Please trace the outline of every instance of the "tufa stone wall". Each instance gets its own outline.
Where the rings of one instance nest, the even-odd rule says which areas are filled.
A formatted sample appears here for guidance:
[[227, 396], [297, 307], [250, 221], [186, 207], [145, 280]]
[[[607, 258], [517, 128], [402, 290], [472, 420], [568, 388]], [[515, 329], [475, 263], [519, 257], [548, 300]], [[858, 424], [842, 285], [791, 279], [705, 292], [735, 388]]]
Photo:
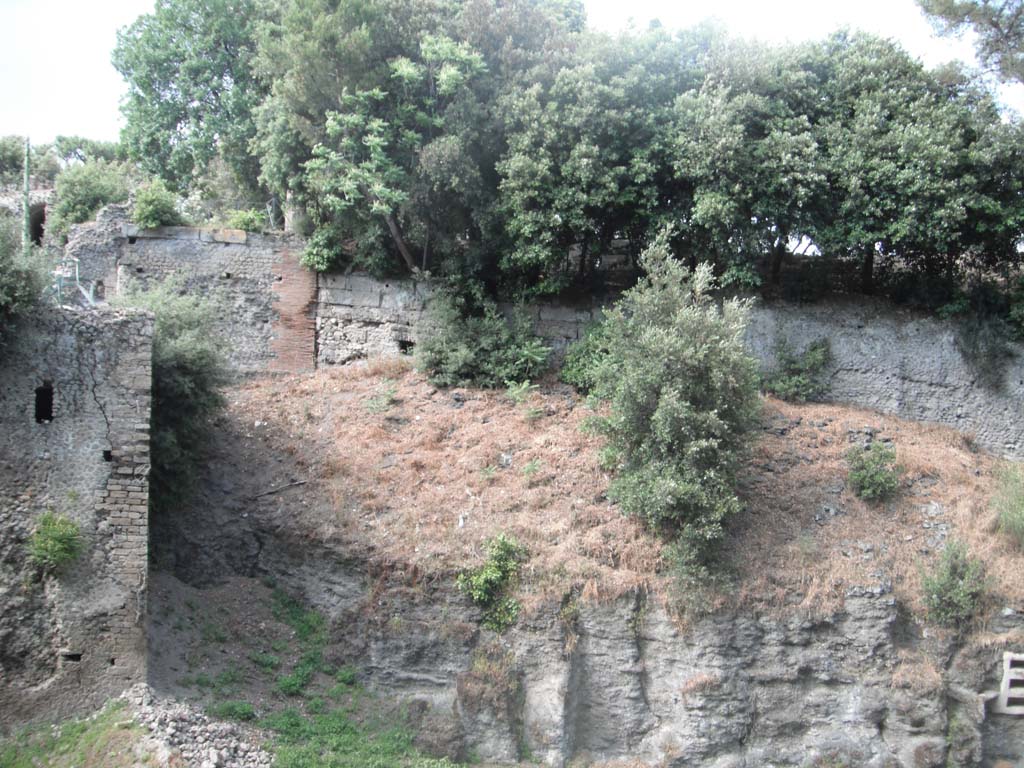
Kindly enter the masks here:
[[[831, 384], [826, 399], [865, 407], [906, 418], [948, 425], [970, 435], [984, 448], [1012, 458], [1024, 459], [1024, 349], [1016, 344], [1006, 364], [1001, 389], [987, 386], [964, 355], [954, 324], [923, 317], [882, 304], [836, 300], [821, 305], [757, 304], [753, 310], [747, 338], [749, 348], [767, 370], [775, 365], [777, 345], [783, 341], [798, 352], [818, 338], [829, 338], [834, 361], [825, 373]], [[338, 364], [365, 357], [398, 354], [415, 342], [431, 292], [428, 284], [411, 280], [379, 281], [364, 275], [320, 275], [317, 308], [318, 364]], [[597, 301], [587, 304], [539, 303], [525, 307], [538, 332], [559, 354], [602, 315]]]
[[[146, 644], [144, 625], [147, 567], [149, 443], [153, 316], [139, 311], [42, 310], [17, 322], [0, 351], [0, 669], [0, 731], [30, 719], [60, 717], [93, 709], [131, 684], [145, 680]], [[40, 516], [47, 511], [63, 515], [77, 523], [84, 547], [80, 556], [58, 575], [45, 573], [28, 559], [28, 544]]]
[[74, 228], [65, 252], [78, 259], [80, 279], [96, 288], [95, 295], [109, 297], [123, 291], [131, 283], [145, 285], [172, 275], [182, 280], [187, 291], [208, 297], [219, 305], [217, 329], [224, 341], [231, 369], [240, 375], [264, 371], [301, 372], [313, 369], [315, 362], [314, 309], [316, 294], [316, 276], [299, 264], [301, 242], [288, 235], [248, 233], [244, 231], [174, 227], [141, 230], [127, 222], [127, 206], [109, 206], [99, 213], [96, 222]]
[[1024, 458], [1024, 346], [1012, 345], [999, 388], [986, 384], [963, 353], [955, 323], [926, 318], [879, 303], [834, 300], [822, 305], [759, 304], [752, 313], [747, 339], [751, 350], [768, 370], [774, 366], [780, 341], [799, 352], [819, 338], [829, 339], [833, 361], [824, 373], [830, 383], [826, 398], [835, 402], [850, 403], [912, 420], [939, 423], [972, 436], [983, 448], [1010, 458]]

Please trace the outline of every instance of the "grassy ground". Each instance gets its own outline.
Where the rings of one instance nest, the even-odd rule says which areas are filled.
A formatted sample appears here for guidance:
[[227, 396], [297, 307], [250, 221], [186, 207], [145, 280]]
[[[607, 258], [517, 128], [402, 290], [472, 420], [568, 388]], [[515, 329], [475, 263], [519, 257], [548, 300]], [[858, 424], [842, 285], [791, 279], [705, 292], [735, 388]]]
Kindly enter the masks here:
[[159, 764], [152, 745], [148, 742], [144, 729], [134, 723], [121, 706], [110, 705], [94, 717], [70, 721], [54, 726], [40, 726], [24, 730], [5, 741], [0, 741], [0, 768], [129, 768], [135, 766], [154, 766]]

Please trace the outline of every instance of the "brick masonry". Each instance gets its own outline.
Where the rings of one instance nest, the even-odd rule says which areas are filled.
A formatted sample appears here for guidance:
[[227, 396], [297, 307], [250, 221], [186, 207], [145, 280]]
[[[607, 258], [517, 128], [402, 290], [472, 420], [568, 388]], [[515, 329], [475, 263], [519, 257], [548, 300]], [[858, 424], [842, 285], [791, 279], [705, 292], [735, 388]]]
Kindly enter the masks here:
[[[19, 321], [0, 350], [0, 564], [0, 731], [35, 718], [53, 718], [92, 710], [128, 686], [145, 679], [146, 663], [145, 615], [147, 570], [149, 441], [152, 316], [141, 311], [95, 311], [47, 309]], [[82, 554], [60, 574], [46, 574], [28, 559], [28, 544], [40, 515], [49, 510], [77, 522], [84, 545]], [[53, 407], [51, 421], [37, 422], [37, 388], [52, 387]]]

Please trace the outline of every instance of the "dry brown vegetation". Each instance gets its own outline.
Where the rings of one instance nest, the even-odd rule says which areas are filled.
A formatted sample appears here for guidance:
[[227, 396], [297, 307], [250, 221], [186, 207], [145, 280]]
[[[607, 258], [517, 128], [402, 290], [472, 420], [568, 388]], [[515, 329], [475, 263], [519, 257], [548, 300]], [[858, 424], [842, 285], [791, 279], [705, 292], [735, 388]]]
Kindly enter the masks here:
[[[502, 531], [516, 538], [530, 550], [517, 593], [528, 609], [576, 589], [584, 600], [611, 597], [642, 585], [664, 594], [669, 576], [664, 573], [660, 541], [605, 498], [609, 477], [599, 462], [602, 439], [581, 429], [592, 413], [572, 390], [550, 381], [517, 406], [502, 392], [436, 389], [401, 358], [291, 377], [254, 381], [234, 391], [234, 406], [251, 418], [277, 424], [281, 450], [299, 450], [312, 478], [305, 492], [319, 495], [319, 514], [307, 524], [319, 526], [318, 535], [351, 543], [374, 558], [420, 573], [450, 573], [483, 561], [485, 540]], [[1018, 605], [1024, 595], [1024, 568], [1009, 542], [996, 533], [988, 502], [996, 460], [973, 449], [971, 441], [953, 430], [908, 422], [862, 410], [832, 405], [790, 405], [770, 398], [765, 401], [763, 428], [754, 435], [740, 490], [748, 509], [736, 520], [727, 546], [727, 566], [737, 575], [736, 586], [721, 602], [826, 612], [840, 605], [848, 588], [888, 581], [916, 614], [920, 609], [920, 567], [935, 556], [941, 524], [987, 561], [998, 599]], [[879, 439], [892, 439], [906, 474], [897, 498], [876, 506], [859, 501], [846, 486], [845, 451], [866, 437], [865, 426]]]

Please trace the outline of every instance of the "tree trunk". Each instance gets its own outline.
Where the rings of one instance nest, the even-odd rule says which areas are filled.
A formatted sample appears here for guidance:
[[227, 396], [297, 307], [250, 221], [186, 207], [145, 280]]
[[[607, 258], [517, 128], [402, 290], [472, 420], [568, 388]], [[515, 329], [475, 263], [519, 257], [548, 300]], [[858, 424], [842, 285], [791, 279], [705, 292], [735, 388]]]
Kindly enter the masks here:
[[773, 249], [770, 266], [770, 282], [772, 286], [778, 286], [784, 257], [787, 252], [788, 240], [788, 233], [781, 232], [778, 241]]
[[870, 295], [874, 293], [874, 277], [873, 273], [875, 253], [873, 244], [864, 254], [861, 269], [861, 290], [863, 294]]
[[30, 140], [26, 137], [24, 146], [23, 173], [22, 250], [23, 254], [26, 258], [30, 255], [32, 243], [31, 236], [30, 178], [31, 167], [30, 164]]
[[415, 273], [418, 271], [412, 254], [405, 240], [398, 221], [391, 212], [385, 214], [385, 218], [394, 241], [410, 273]]

